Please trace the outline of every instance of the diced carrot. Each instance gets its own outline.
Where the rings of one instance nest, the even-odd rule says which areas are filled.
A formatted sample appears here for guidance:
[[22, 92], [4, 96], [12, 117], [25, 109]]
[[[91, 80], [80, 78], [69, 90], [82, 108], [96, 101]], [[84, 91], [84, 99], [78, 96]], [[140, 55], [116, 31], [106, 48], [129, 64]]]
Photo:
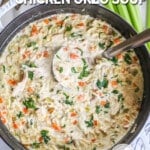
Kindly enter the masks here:
[[38, 29], [36, 25], [33, 25], [31, 31], [31, 36], [33, 36], [37, 34], [38, 34]]
[[98, 121], [96, 120], [94, 120], [93, 124], [94, 122], [94, 126], [97, 126], [98, 125]]
[[44, 19], [44, 23], [46, 24], [49, 24], [50, 20], [49, 22], [49, 19]]
[[138, 60], [137, 56], [134, 56], [133, 58], [134, 62], [137, 62]]
[[13, 124], [13, 128], [18, 129], [18, 125], [14, 122]]
[[106, 34], [108, 30], [108, 26], [107, 25], [103, 25], [102, 28], [103, 29]]
[[119, 59], [123, 58], [122, 57], [122, 54], [118, 54], [116, 57]]
[[43, 138], [41, 137], [39, 137], [39, 142], [42, 142], [43, 140]]
[[100, 100], [100, 105], [103, 106], [105, 106], [107, 104], [106, 100], [102, 100], [101, 102]]
[[59, 26], [62, 26], [64, 22], [65, 21], [61, 20], [55, 23]]
[[79, 122], [76, 120], [75, 120], [71, 123], [74, 125], [75, 125]]
[[34, 91], [32, 87], [28, 87], [27, 90], [29, 93], [33, 93], [33, 91]]
[[14, 86], [17, 85], [17, 81], [13, 79], [10, 79], [7, 81], [10, 86]]
[[4, 98], [0, 97], [0, 103], [3, 103], [3, 99]]
[[63, 129], [56, 123], [52, 123], [52, 128], [57, 131], [61, 131]]
[[49, 58], [49, 53], [46, 49], [43, 53], [43, 57], [47, 58], [48, 56]]
[[84, 26], [84, 22], [83, 24], [82, 22], [76, 25], [78, 27], [83, 27]]
[[79, 95], [78, 95], [77, 99], [80, 101], [84, 100], [84, 96], [85, 95], [81, 94]]
[[72, 112], [71, 115], [71, 117], [73, 117], [77, 116], [77, 112]]
[[114, 86], [116, 86], [118, 84], [117, 81], [111, 81], [111, 85]]
[[86, 82], [78, 82], [78, 84], [81, 88], [82, 87], [86, 86]]
[[26, 107], [24, 108], [23, 109], [24, 114], [27, 114], [28, 113], [28, 109]]
[[31, 54], [31, 52], [29, 51], [25, 51], [23, 55], [22, 54], [23, 58], [24, 59], [28, 58]]
[[70, 58], [73, 59], [77, 59], [79, 56], [78, 55], [74, 53], [70, 53]]
[[90, 142], [94, 142], [93, 143], [97, 140], [94, 138], [90, 140], [92, 141]]
[[113, 44], [119, 44], [121, 42], [120, 39], [121, 38], [115, 38], [113, 42], [115, 43]]

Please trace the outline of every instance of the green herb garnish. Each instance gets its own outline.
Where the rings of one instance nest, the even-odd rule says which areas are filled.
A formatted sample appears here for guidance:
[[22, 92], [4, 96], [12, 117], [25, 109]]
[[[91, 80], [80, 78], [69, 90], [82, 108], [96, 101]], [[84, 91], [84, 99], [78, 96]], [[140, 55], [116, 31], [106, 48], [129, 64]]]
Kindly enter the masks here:
[[24, 64], [27, 66], [31, 68], [36, 68], [37, 67], [34, 62], [30, 62], [28, 61]]
[[36, 42], [32, 41], [34, 42], [31, 42], [27, 43], [27, 47], [35, 46], [36, 44]]
[[81, 79], [85, 77], [88, 77], [90, 73], [91, 72], [87, 70], [88, 67], [85, 59], [83, 58], [82, 57], [83, 66], [82, 70], [78, 78]]
[[68, 25], [68, 27], [67, 25], [65, 31], [67, 31], [68, 32], [72, 30], [72, 25]]
[[104, 49], [105, 47], [105, 43], [100, 43], [98, 44], [101, 49]]
[[36, 109], [35, 103], [33, 99], [31, 98], [26, 99], [28, 100], [23, 101], [23, 106], [24, 104], [26, 108]]
[[4, 65], [1, 67], [3, 67], [3, 71], [5, 74], [6, 70], [6, 69]]
[[118, 61], [119, 60], [115, 57], [111, 58], [113, 59], [109, 59], [115, 64], [113, 65], [117, 65]]
[[105, 78], [101, 81], [98, 79], [96, 84], [99, 89], [101, 89], [103, 86], [103, 88], [107, 88], [108, 86], [108, 80]]
[[18, 119], [19, 118], [23, 117], [23, 113], [20, 111], [17, 115]]
[[117, 94], [120, 92], [117, 90], [113, 90], [112, 93]]
[[63, 67], [60, 67], [59, 69], [59, 73], [62, 73], [63, 71]]
[[34, 74], [32, 71], [28, 71], [28, 78], [31, 80], [33, 80]]
[[40, 143], [35, 142], [30, 146], [33, 148], [39, 148], [40, 147]]
[[126, 53], [124, 57], [125, 62], [128, 64], [132, 64], [132, 60], [129, 54]]
[[73, 101], [68, 100], [70, 99], [67, 99], [63, 102], [65, 102], [65, 104], [69, 105], [73, 105], [74, 104]]
[[51, 140], [49, 136], [48, 135], [49, 131], [45, 130], [43, 130], [40, 132], [45, 144], [46, 144]]
[[65, 93], [63, 93], [65, 97], [65, 99], [64, 103], [68, 105], [73, 105], [74, 104], [72, 100], [68, 99], [70, 98], [69, 95], [68, 95]]
[[76, 67], [72, 67], [71, 69], [72, 73], [78, 73], [75, 68]]
[[98, 114], [99, 114], [101, 110], [100, 107], [101, 106], [96, 106], [96, 108], [95, 112]]
[[110, 104], [111, 103], [107, 102], [104, 107], [106, 108], [110, 108]]
[[120, 93], [118, 96], [118, 101], [123, 101], [124, 99], [123, 94]]
[[90, 121], [89, 119], [89, 121], [85, 121], [85, 123], [87, 126], [88, 127], [93, 127], [94, 123], [93, 125], [93, 119], [94, 119], [92, 114]]

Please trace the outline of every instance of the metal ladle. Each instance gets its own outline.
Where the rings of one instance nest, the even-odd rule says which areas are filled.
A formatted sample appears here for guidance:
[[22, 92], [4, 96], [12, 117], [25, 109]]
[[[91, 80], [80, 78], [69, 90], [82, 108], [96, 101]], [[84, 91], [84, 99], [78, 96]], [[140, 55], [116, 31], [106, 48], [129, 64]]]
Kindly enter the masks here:
[[[92, 58], [93, 57], [87, 58], [89, 61], [91, 65], [92, 63], [93, 67], [96, 63], [96, 59], [98, 58], [99, 59], [103, 57], [110, 59], [117, 55], [118, 54], [123, 53], [121, 52], [127, 51], [131, 49], [136, 48], [150, 41], [150, 29], [147, 29], [142, 32], [136, 35], [131, 37], [132, 38], [129, 38], [121, 43], [113, 47], [109, 48], [102, 53]], [[55, 75], [53, 68], [53, 60], [54, 56], [58, 51], [60, 48], [60, 47], [56, 49], [53, 53], [51, 65], [52, 77], [53, 75], [54, 80], [58, 82], [58, 80]]]
[[150, 29], [147, 29], [142, 32], [124, 41], [116, 46], [110, 48], [105, 51], [101, 54], [101, 58], [103, 55], [103, 57], [111, 59], [109, 58], [111, 58], [122, 52], [127, 51], [131, 49], [136, 48], [150, 41]]

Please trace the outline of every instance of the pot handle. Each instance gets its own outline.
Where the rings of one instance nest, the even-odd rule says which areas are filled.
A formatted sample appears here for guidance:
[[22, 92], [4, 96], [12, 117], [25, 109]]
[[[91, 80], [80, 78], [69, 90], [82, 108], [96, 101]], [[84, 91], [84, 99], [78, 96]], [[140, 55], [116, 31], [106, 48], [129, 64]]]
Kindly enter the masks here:
[[[4, 26], [1, 20], [2, 17], [10, 10], [19, 4], [20, 4], [24, 1], [20, 0], [10, 0], [4, 4], [0, 7], [0, 32], [3, 30]], [[3, 0], [0, 0], [1, 4]]]

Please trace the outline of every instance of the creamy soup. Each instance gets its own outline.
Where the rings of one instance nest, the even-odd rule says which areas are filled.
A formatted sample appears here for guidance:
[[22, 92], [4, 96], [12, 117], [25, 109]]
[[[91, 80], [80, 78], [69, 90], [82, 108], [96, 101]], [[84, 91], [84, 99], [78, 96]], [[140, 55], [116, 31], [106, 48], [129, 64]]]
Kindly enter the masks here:
[[10, 42], [1, 55], [0, 60], [0, 115], [1, 121], [5, 124], [8, 129], [27, 149], [52, 150], [106, 150], [119, 141], [129, 130], [133, 124], [139, 112], [143, 94], [143, 78], [140, 63], [134, 51], [124, 52], [111, 59], [101, 58], [96, 60], [94, 65], [90, 62], [90, 58], [93, 58], [100, 54], [107, 49], [124, 41], [125, 39], [121, 34], [107, 23], [99, 19], [93, 18], [87, 15], [73, 14], [58, 14], [31, 23], [18, 33]]

